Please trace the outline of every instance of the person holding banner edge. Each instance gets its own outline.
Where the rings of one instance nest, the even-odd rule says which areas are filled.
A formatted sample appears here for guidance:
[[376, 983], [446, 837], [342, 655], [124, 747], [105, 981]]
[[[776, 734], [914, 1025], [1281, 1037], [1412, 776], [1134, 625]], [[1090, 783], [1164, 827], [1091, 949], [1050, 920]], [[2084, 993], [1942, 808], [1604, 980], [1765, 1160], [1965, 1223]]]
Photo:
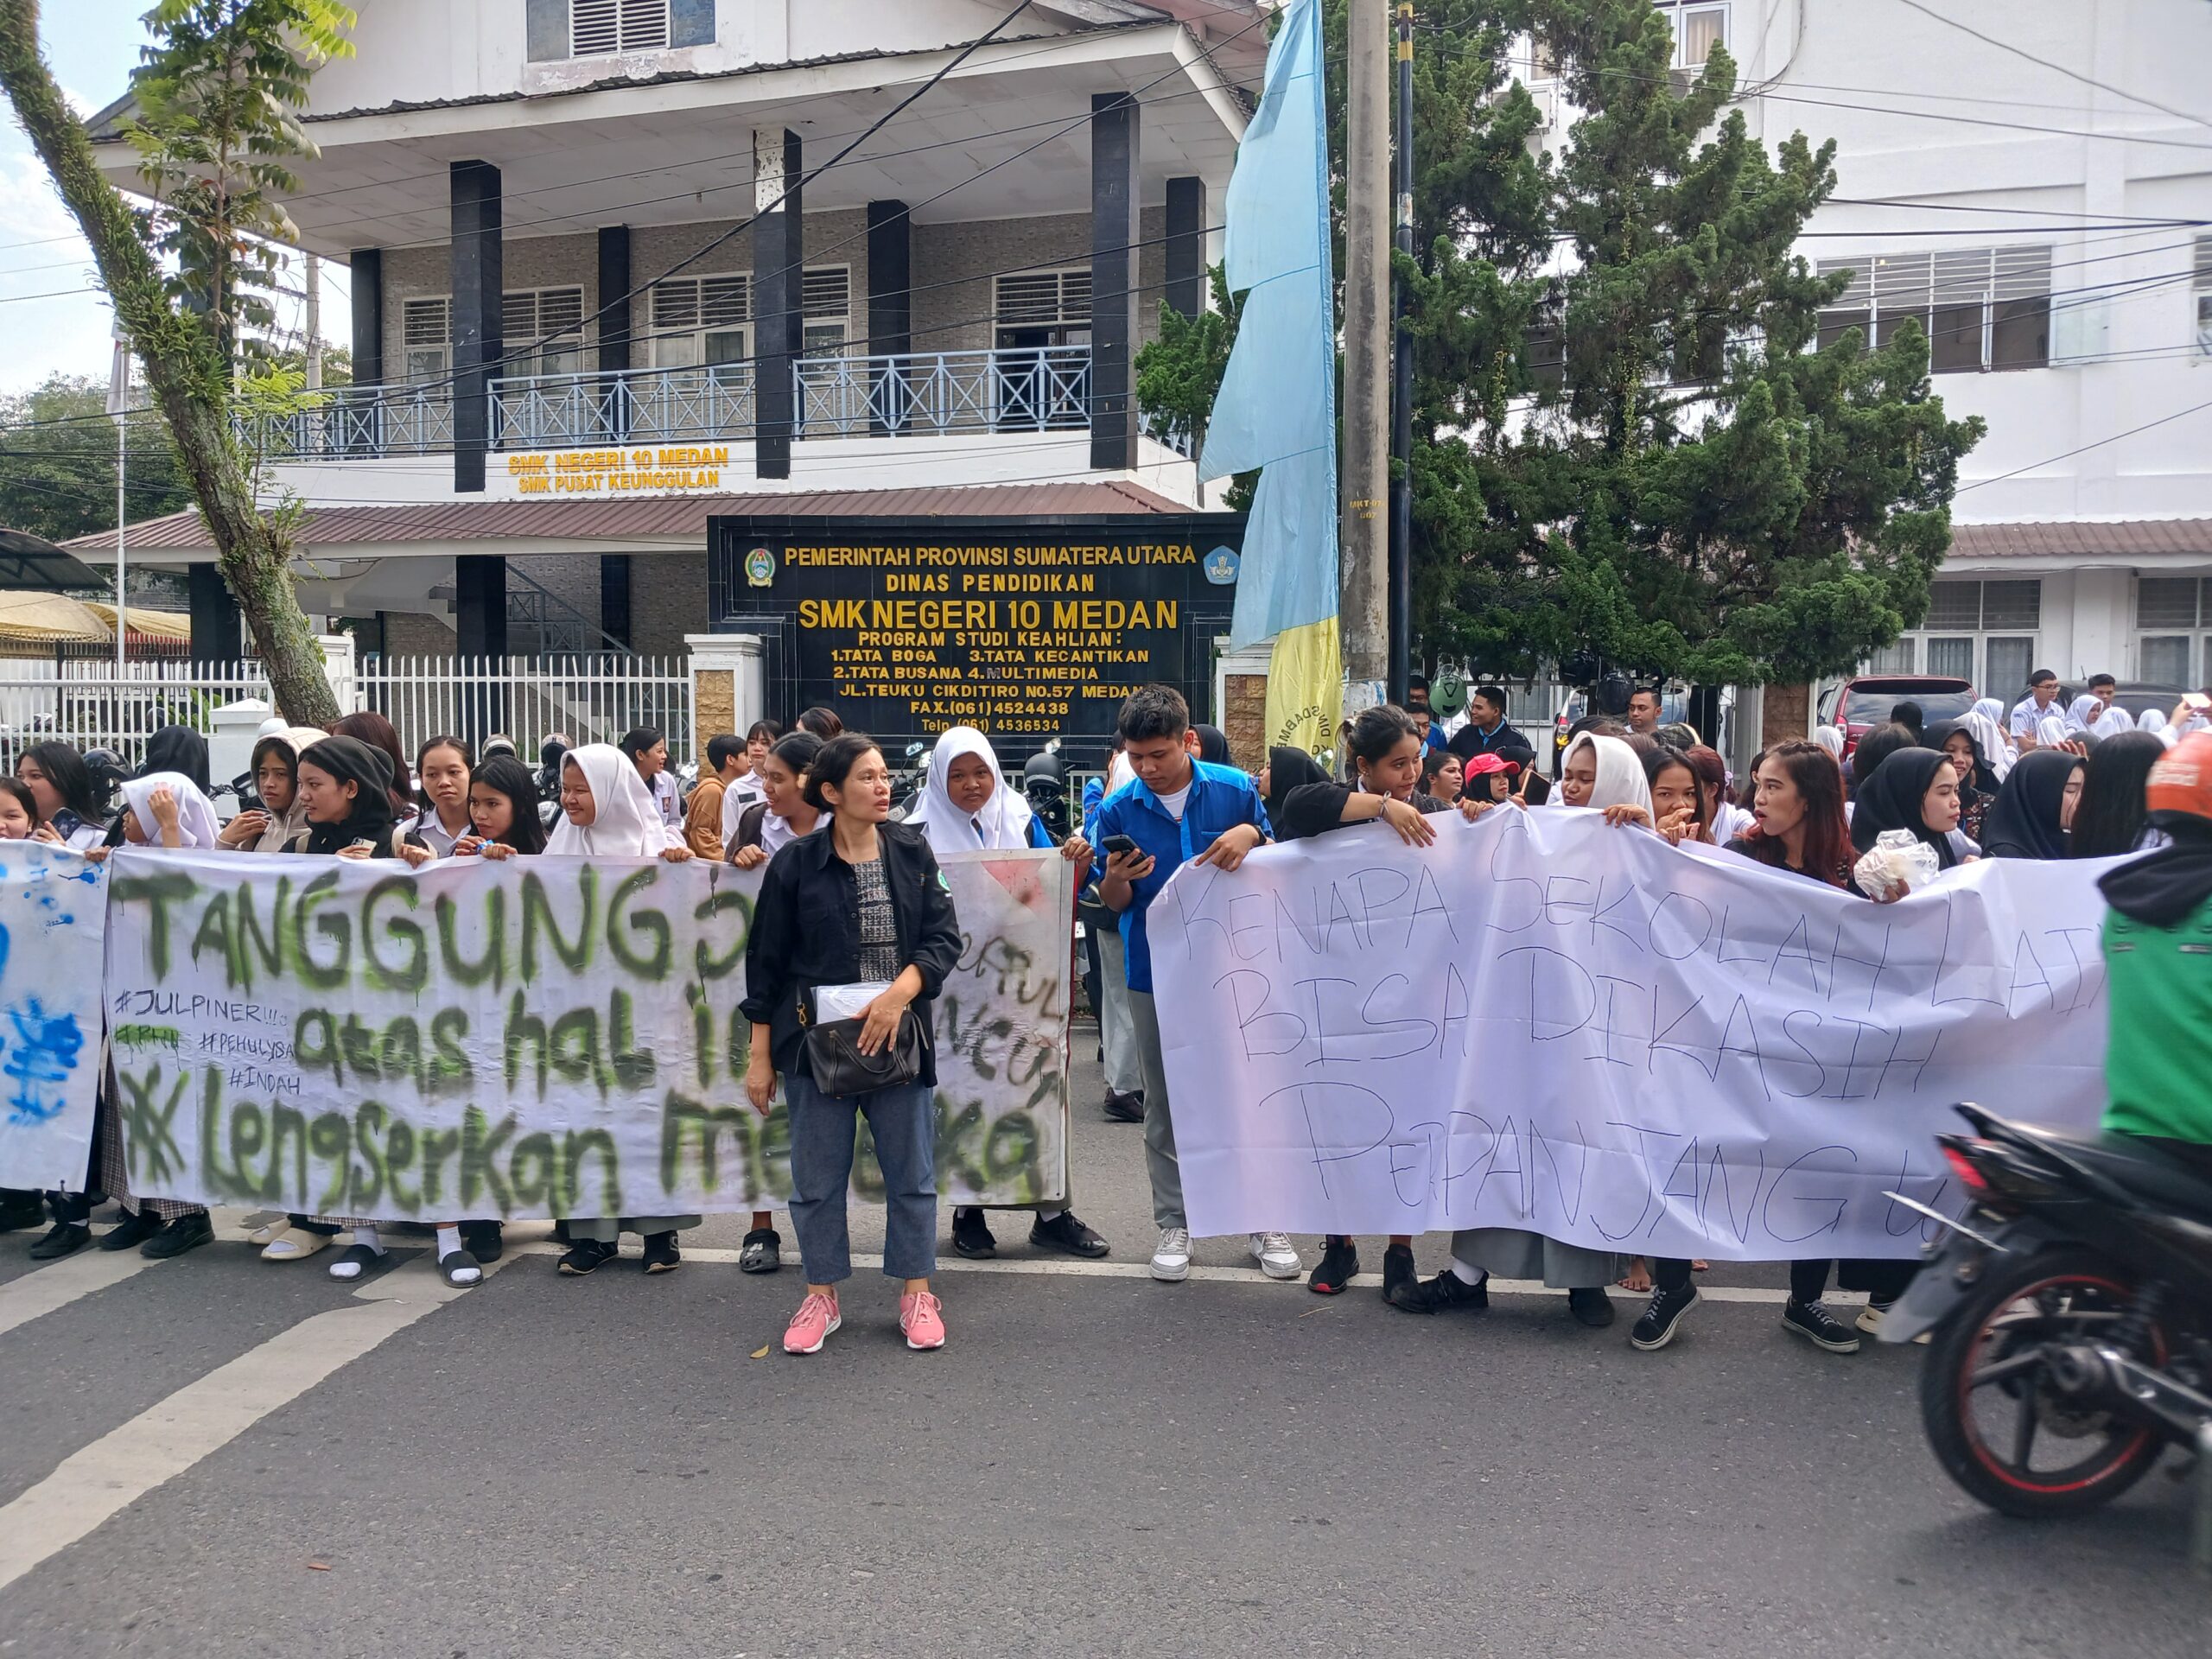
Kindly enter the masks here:
[[[1416, 789], [1424, 768], [1425, 742], [1416, 721], [1395, 706], [1385, 704], [1364, 710], [1352, 721], [1347, 746], [1355, 773], [1354, 784], [1313, 781], [1292, 789], [1282, 799], [1280, 817], [1270, 816], [1280, 841], [1286, 843], [1364, 823], [1382, 821], [1408, 847], [1433, 846], [1436, 833], [1427, 815], [1448, 810], [1447, 804]], [[1356, 1241], [1349, 1236], [1325, 1236], [1323, 1256], [1308, 1278], [1309, 1289], [1322, 1294], [1338, 1294], [1359, 1271]], [[1399, 1304], [1418, 1286], [1409, 1235], [1393, 1235], [1388, 1239], [1383, 1261], [1382, 1297]], [[1440, 752], [1448, 761], [1459, 760], [1448, 750]]]
[[[946, 1341], [940, 1300], [930, 1289], [937, 1243], [931, 1004], [960, 958], [962, 938], [949, 887], [921, 829], [889, 823], [891, 776], [880, 747], [866, 735], [843, 733], [825, 743], [807, 772], [806, 801], [831, 819], [825, 830], [793, 839], [769, 863], [746, 945], [747, 994], [741, 1010], [753, 1029], [745, 1084], [751, 1104], [766, 1117], [781, 1074], [791, 1120], [791, 1216], [808, 1285], [782, 1341], [786, 1354], [814, 1355], [842, 1325], [837, 1286], [851, 1274], [847, 1214], [858, 1117], [868, 1119], [885, 1185], [887, 1216], [883, 1273], [902, 1281], [898, 1322], [910, 1350], [935, 1351]], [[815, 1067], [847, 1039], [861, 1059], [855, 1068], [891, 1078], [863, 1091], [831, 1095], [817, 1081]], [[856, 1014], [825, 1014], [829, 1004], [850, 1001]]]
[[[1172, 1121], [1146, 927], [1146, 911], [1177, 868], [1192, 861], [1232, 871], [1270, 835], [1268, 818], [1253, 780], [1238, 770], [1199, 760], [1185, 700], [1170, 686], [1143, 686], [1125, 700], [1116, 722], [1135, 779], [1103, 804], [1098, 819], [1099, 846], [1109, 854], [1098, 889], [1105, 907], [1119, 916], [1129, 997], [1145, 1082], [1145, 1140], [1158, 1241], [1151, 1262], [1152, 1277], [1169, 1283], [1188, 1278], [1191, 1243]], [[1250, 1252], [1268, 1277], [1296, 1277], [1302, 1265], [1286, 1233], [1252, 1234]]]
[[[956, 726], [938, 736], [931, 750], [920, 798], [907, 812], [906, 824], [921, 826], [938, 857], [976, 851], [1055, 849], [1051, 833], [1020, 792], [1007, 788], [999, 760], [986, 736], [973, 727]], [[1103, 1257], [1109, 1252], [1108, 1242], [1061, 1204], [1036, 1205], [1030, 1244], [1087, 1258]], [[996, 1255], [996, 1243], [980, 1206], [966, 1205], [953, 1210], [952, 1240], [955, 1251], [965, 1257], [986, 1260]], [[1091, 860], [1091, 848], [1080, 834], [1071, 834], [1057, 849], [1064, 860], [1076, 866], [1074, 887], [1084, 887]]]

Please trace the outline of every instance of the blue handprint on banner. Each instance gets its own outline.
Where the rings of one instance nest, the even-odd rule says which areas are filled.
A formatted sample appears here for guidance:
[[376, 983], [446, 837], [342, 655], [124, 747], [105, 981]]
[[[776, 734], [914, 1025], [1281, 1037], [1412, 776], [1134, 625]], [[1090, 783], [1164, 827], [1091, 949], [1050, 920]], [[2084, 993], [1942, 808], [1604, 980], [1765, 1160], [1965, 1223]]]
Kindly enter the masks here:
[[42, 1123], [58, 1116], [67, 1104], [65, 1093], [57, 1085], [66, 1083], [76, 1068], [84, 1041], [73, 1013], [48, 1016], [36, 998], [6, 1011], [16, 1039], [0, 1071], [16, 1081], [16, 1090], [8, 1102], [10, 1122], [19, 1125]]

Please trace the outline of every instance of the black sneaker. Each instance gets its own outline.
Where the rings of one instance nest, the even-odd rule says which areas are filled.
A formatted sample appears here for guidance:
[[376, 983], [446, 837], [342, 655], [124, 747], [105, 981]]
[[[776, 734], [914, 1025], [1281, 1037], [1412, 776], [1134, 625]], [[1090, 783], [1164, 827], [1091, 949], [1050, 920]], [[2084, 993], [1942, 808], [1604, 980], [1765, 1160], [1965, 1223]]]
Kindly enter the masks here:
[[175, 1218], [163, 1224], [141, 1245], [141, 1255], [150, 1259], [167, 1259], [214, 1241], [211, 1217], [206, 1210], [199, 1210]]
[[0, 1194], [0, 1231], [31, 1230], [45, 1225], [48, 1218], [43, 1196], [36, 1191], [11, 1190]]
[[559, 1273], [569, 1276], [582, 1276], [592, 1273], [606, 1262], [613, 1258], [620, 1253], [616, 1243], [591, 1240], [578, 1240], [560, 1257], [557, 1264]]
[[1573, 1317], [1586, 1326], [1595, 1329], [1606, 1327], [1613, 1323], [1616, 1314], [1611, 1298], [1603, 1287], [1576, 1287], [1568, 1291], [1569, 1309]]
[[118, 1251], [139, 1246], [150, 1238], [160, 1230], [162, 1224], [149, 1208], [135, 1213], [126, 1212], [120, 1222], [99, 1238], [99, 1248], [104, 1250]]
[[1359, 1270], [1359, 1261], [1355, 1240], [1348, 1236], [1325, 1236], [1321, 1260], [1309, 1274], [1309, 1288], [1316, 1294], [1332, 1295], [1342, 1292]]
[[772, 1229], [749, 1230], [743, 1240], [739, 1262], [741, 1273], [749, 1274], [767, 1274], [778, 1271], [780, 1266], [780, 1243], [779, 1235]]
[[31, 1246], [28, 1253], [29, 1259], [40, 1261], [54, 1260], [67, 1256], [91, 1243], [90, 1229], [83, 1222], [57, 1222], [44, 1237]]
[[650, 1274], [672, 1271], [680, 1266], [682, 1258], [677, 1246], [676, 1230], [671, 1230], [644, 1236], [644, 1271]]
[[1470, 1286], [1448, 1268], [1426, 1281], [1418, 1281], [1389, 1305], [1409, 1313], [1430, 1314], [1443, 1311], [1484, 1312], [1488, 1307], [1487, 1274], [1482, 1282]]
[[1095, 1259], [1108, 1255], [1110, 1247], [1107, 1240], [1080, 1221], [1071, 1211], [1065, 1211], [1048, 1221], [1040, 1217], [1033, 1223], [1029, 1241], [1033, 1247], [1055, 1249], [1079, 1257]]
[[1395, 1303], [1419, 1288], [1419, 1281], [1410, 1246], [1387, 1246], [1382, 1264], [1382, 1295], [1386, 1301]]
[[503, 1224], [499, 1220], [463, 1221], [460, 1224], [459, 1235], [463, 1248], [482, 1266], [495, 1262], [501, 1257], [504, 1249]]
[[1684, 1316], [1700, 1299], [1694, 1284], [1686, 1284], [1675, 1290], [1660, 1289], [1654, 1292], [1644, 1311], [1630, 1331], [1630, 1344], [1638, 1351], [1651, 1351], [1665, 1347], [1674, 1338]]
[[952, 1231], [952, 1246], [957, 1254], [970, 1259], [990, 1259], [995, 1256], [995, 1238], [988, 1228], [981, 1208], [957, 1207], [954, 1211]]
[[1781, 1320], [1785, 1328], [1804, 1338], [1826, 1351], [1840, 1354], [1857, 1353], [1860, 1347], [1860, 1337], [1835, 1319], [1819, 1300], [1806, 1304], [1792, 1300], [1787, 1302]]
[[1144, 1097], [1141, 1090], [1125, 1094], [1109, 1090], [1103, 1103], [1104, 1116], [1110, 1121], [1127, 1122], [1141, 1122], [1145, 1115]]

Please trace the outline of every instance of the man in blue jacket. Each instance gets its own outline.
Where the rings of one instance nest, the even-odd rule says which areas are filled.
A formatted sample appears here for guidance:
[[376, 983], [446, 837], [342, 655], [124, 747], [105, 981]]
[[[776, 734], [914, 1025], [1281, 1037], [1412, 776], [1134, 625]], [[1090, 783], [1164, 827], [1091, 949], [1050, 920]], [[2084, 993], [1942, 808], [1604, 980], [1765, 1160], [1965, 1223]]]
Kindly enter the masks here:
[[[1191, 1248], [1152, 978], [1146, 923], [1149, 906], [1177, 868], [1193, 860], [1231, 871], [1269, 836], [1266, 811], [1251, 778], [1235, 768], [1198, 760], [1186, 702], [1173, 688], [1147, 685], [1126, 699], [1116, 725], [1135, 779], [1104, 801], [1097, 817], [1098, 846], [1104, 849], [1114, 836], [1126, 836], [1135, 847], [1109, 853], [1099, 886], [1103, 904], [1120, 917], [1131, 1011], [1138, 1039], [1145, 1084], [1145, 1140], [1159, 1241], [1150, 1265], [1154, 1278], [1172, 1281], [1188, 1277]], [[1289, 1279], [1301, 1271], [1297, 1252], [1282, 1233], [1253, 1234], [1251, 1251], [1268, 1276]]]

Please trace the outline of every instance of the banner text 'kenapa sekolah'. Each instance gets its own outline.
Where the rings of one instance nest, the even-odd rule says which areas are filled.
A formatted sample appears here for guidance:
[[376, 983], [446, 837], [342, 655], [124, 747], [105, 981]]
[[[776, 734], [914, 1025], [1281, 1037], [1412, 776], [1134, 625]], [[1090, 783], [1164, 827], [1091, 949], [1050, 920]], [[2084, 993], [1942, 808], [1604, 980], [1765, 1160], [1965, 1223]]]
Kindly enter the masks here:
[[1407, 849], [1380, 826], [1260, 852], [1233, 874], [1187, 865], [1152, 906], [1148, 925], [1162, 1026], [1188, 1213], [1205, 1235], [1268, 1229], [1371, 1235], [1503, 1225], [1622, 1254], [1752, 1260], [1908, 1256], [1917, 1251], [1923, 1218], [1885, 1193], [1955, 1209], [1960, 1197], [1933, 1145], [1955, 1101], [1976, 1100], [2039, 1123], [2093, 1130], [2101, 1104], [2106, 1026], [2097, 862], [1974, 862], [1886, 906], [1711, 849], [1676, 850], [1643, 830], [1609, 827], [1597, 813], [1547, 808], [1444, 821], [1432, 849]]
[[[204, 1203], [397, 1219], [666, 1214], [777, 1208], [789, 1198], [788, 1124], [782, 1103], [764, 1121], [745, 1102], [744, 950], [760, 874], [723, 866], [554, 858], [444, 861], [417, 872], [365, 862], [121, 850], [112, 861], [105, 995], [133, 1192]], [[962, 960], [936, 1003], [938, 1190], [954, 1202], [1026, 1203], [1066, 1194], [1066, 1033], [1073, 899], [1070, 867], [1048, 852], [952, 858], [944, 867], [965, 935]], [[857, 1188], [880, 1185], [863, 1133]]]

